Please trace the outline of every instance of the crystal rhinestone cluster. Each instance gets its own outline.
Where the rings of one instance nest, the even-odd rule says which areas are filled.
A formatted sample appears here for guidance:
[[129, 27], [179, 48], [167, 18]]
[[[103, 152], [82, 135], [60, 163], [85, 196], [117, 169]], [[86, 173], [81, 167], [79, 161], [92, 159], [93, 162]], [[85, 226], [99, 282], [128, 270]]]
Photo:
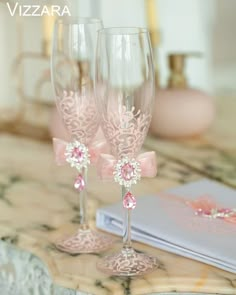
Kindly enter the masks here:
[[81, 171], [82, 168], [86, 168], [89, 163], [90, 165], [90, 162], [88, 148], [83, 144], [78, 141], [74, 141], [67, 144], [65, 153], [66, 161], [72, 166], [70, 167], [74, 167], [78, 170]]
[[209, 210], [204, 210], [200, 208], [195, 211], [195, 213], [196, 215], [211, 218], [218, 218], [222, 219], [229, 218], [233, 216], [236, 216], [236, 209], [224, 208], [213, 208]]
[[126, 157], [125, 157], [117, 161], [114, 170], [114, 178], [115, 182], [117, 182], [121, 185], [125, 186], [127, 188], [131, 187], [131, 185], [136, 184], [139, 179], [140, 181], [141, 175], [141, 170], [140, 163], [134, 159], [130, 159]]

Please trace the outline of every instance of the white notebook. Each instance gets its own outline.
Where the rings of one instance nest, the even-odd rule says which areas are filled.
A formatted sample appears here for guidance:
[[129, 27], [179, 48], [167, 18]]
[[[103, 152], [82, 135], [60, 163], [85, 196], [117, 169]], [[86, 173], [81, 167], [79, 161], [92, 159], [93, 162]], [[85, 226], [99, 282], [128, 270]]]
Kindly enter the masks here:
[[[183, 185], [171, 190], [155, 195], [137, 197], [137, 205], [135, 209], [132, 213], [132, 239], [138, 241], [145, 243], [158, 248], [213, 265], [228, 271], [236, 273], [236, 224], [230, 223], [222, 219], [212, 219], [195, 215], [194, 209], [187, 205], [185, 200], [194, 200], [204, 195], [208, 195], [220, 208], [236, 208], [236, 190], [227, 187], [212, 181], [202, 180]], [[118, 235], [122, 235], [123, 210], [121, 202], [104, 208], [100, 208], [97, 212], [97, 227], [101, 229]]]

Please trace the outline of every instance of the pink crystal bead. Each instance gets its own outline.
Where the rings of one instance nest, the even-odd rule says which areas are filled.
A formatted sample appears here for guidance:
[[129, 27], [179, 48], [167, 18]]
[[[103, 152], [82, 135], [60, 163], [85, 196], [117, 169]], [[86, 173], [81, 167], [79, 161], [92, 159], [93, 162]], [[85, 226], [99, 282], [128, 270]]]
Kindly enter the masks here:
[[212, 214], [211, 210], [204, 210], [203, 213], [205, 215], [210, 216]]
[[228, 208], [220, 208], [222, 209], [218, 209], [219, 214], [220, 213], [224, 213], [227, 214], [232, 212], [232, 210]]
[[130, 163], [126, 163], [121, 169], [121, 174], [123, 179], [127, 181], [131, 180], [134, 176], [134, 168]]
[[76, 178], [74, 185], [75, 189], [78, 189], [76, 190], [80, 191], [84, 190], [85, 186], [85, 182], [83, 177], [80, 173]]
[[75, 147], [72, 152], [72, 157], [77, 158], [75, 159], [79, 162], [77, 163], [81, 163], [83, 159], [84, 155], [82, 151], [79, 149], [81, 148]]
[[124, 208], [129, 209], [134, 209], [136, 206], [136, 200], [132, 193], [128, 192], [127, 192], [125, 196], [124, 195], [123, 204]]
[[203, 215], [204, 211], [203, 213], [203, 210], [200, 208], [196, 210], [195, 213], [195, 214], [200, 216]]

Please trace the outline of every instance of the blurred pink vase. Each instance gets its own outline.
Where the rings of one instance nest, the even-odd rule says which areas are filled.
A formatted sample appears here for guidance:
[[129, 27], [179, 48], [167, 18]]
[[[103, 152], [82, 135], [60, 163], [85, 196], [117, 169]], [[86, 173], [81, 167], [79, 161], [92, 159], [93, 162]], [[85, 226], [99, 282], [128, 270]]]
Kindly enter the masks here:
[[201, 91], [188, 88], [186, 89], [168, 89], [158, 90], [156, 96], [155, 107], [154, 105], [152, 120], [150, 128], [151, 133], [158, 136], [169, 138], [180, 138], [189, 137], [201, 134], [209, 128], [215, 116], [215, 107], [213, 98]]

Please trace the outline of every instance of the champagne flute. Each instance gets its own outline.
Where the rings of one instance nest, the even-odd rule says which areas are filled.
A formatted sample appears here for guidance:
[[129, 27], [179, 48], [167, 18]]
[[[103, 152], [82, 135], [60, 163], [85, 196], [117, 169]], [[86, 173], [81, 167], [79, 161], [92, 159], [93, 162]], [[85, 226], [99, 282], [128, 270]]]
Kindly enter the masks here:
[[131, 211], [136, 207], [136, 199], [134, 195], [131, 191], [131, 187], [143, 176], [152, 177], [156, 176], [156, 157], [154, 152], [139, 154], [150, 124], [155, 90], [153, 62], [149, 34], [146, 29], [138, 28], [106, 28], [99, 31], [96, 60], [96, 81], [95, 88], [97, 105], [101, 118], [101, 125], [105, 136], [111, 148], [111, 155], [101, 155], [98, 167], [98, 171], [102, 178], [111, 177], [122, 187], [122, 197], [125, 216], [124, 221], [123, 246], [120, 252], [106, 256], [98, 262], [98, 268], [108, 274], [122, 276], [129, 276], [142, 275], [154, 270], [159, 264], [156, 258], [146, 254], [135, 251], [132, 247], [131, 240]]
[[69, 164], [78, 171], [74, 184], [74, 188], [80, 193], [80, 225], [78, 231], [73, 235], [59, 240], [56, 244], [57, 248], [68, 253], [96, 253], [104, 250], [111, 246], [113, 240], [109, 236], [90, 228], [88, 224], [87, 207], [87, 174], [88, 166], [94, 159], [97, 149], [102, 148], [94, 145], [93, 140], [98, 129], [99, 125], [99, 117], [94, 98], [94, 70], [95, 52], [97, 37], [97, 31], [102, 28], [102, 23], [100, 19], [86, 18], [70, 18], [66, 19], [60, 19], [55, 23], [51, 64], [52, 82], [55, 94], [56, 104], [61, 117], [67, 130], [71, 137], [71, 141], [67, 142], [54, 138], [53, 142], [56, 159], [58, 165]]

